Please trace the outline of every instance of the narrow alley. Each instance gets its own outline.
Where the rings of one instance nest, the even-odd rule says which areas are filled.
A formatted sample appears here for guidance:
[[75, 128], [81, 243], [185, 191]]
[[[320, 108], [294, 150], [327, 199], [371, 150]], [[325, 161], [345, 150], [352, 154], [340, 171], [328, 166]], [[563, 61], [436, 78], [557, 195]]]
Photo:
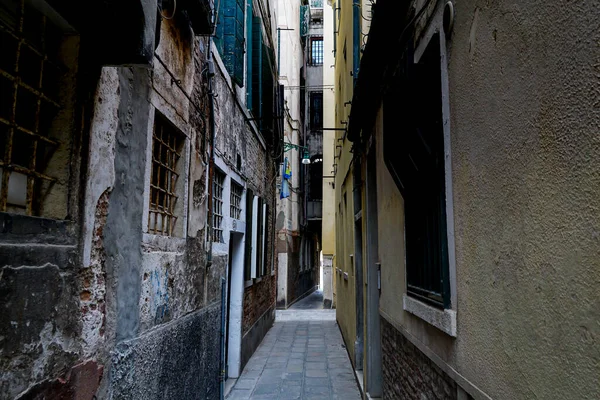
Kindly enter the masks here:
[[276, 322], [250, 360], [228, 396], [227, 400], [258, 399], [337, 399], [352, 400], [361, 398], [354, 374], [336, 320], [334, 309], [323, 309], [323, 294], [318, 290], [287, 309], [276, 311]]
[[600, 400], [600, 0], [489, 1], [459, 0], [0, 0], [0, 400], [223, 400], [227, 399]]

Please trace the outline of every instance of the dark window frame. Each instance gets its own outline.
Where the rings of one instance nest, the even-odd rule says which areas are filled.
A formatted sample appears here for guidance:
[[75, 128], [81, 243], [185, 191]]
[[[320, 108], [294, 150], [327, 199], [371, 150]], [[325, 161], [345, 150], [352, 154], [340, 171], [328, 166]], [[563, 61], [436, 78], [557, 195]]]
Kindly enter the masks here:
[[451, 308], [446, 205], [445, 150], [442, 110], [442, 96], [440, 38], [438, 33], [432, 37], [418, 63], [414, 63], [414, 50], [410, 39], [401, 58], [399, 78], [384, 97], [384, 160], [404, 199], [406, 258], [406, 289], [408, 295], [436, 307], [447, 309]]
[[[0, 146], [2, 150], [0, 157], [0, 211], [50, 219], [65, 219], [69, 214], [72, 203], [68, 196], [75, 197], [70, 191], [74, 189], [74, 183], [71, 173], [73, 166], [76, 137], [72, 114], [77, 112], [78, 105], [74, 99], [78, 82], [70, 69], [79, 63], [80, 50], [61, 50], [62, 46], [67, 37], [78, 36], [62, 31], [61, 27], [50, 17], [25, 0], [16, 0], [14, 9], [6, 8], [0, 20], [0, 39], [4, 51], [0, 65]], [[74, 65], [64, 65], [66, 53], [68, 58], [75, 56]], [[50, 204], [64, 204], [64, 208], [58, 207], [44, 207]]]
[[183, 174], [181, 164], [185, 148], [186, 136], [177, 128], [162, 114], [156, 109], [155, 114], [152, 138], [151, 167], [149, 198], [148, 223], [148, 233], [167, 236], [175, 236], [175, 232], [177, 221], [181, 216], [176, 209], [181, 187], [179, 180]]
[[322, 66], [324, 57], [323, 50], [324, 52], [324, 41], [322, 36], [311, 36], [309, 43], [309, 65], [314, 66]]
[[323, 128], [323, 92], [314, 91], [309, 93], [309, 126], [311, 130], [319, 130]]

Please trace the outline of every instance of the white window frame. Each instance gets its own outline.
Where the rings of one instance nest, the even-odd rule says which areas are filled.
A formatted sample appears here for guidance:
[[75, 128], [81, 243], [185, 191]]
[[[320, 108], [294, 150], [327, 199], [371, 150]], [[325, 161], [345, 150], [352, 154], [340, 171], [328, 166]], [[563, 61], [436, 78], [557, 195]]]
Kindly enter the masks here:
[[258, 278], [257, 273], [256, 256], [257, 258], [257, 250], [258, 218], [258, 199], [259, 197], [255, 195], [253, 199], [252, 206], [252, 227], [251, 250], [251, 278], [254, 279]]

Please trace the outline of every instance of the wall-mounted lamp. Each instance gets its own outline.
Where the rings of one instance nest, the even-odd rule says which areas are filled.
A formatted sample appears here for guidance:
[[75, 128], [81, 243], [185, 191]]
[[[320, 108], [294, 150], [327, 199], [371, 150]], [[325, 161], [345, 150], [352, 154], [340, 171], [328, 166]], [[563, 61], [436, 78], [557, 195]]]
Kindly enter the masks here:
[[293, 149], [298, 150], [303, 150], [302, 164], [307, 165], [311, 163], [309, 154], [308, 149], [306, 146], [302, 146], [298, 145], [292, 143], [284, 142], [284, 152], [286, 152]]

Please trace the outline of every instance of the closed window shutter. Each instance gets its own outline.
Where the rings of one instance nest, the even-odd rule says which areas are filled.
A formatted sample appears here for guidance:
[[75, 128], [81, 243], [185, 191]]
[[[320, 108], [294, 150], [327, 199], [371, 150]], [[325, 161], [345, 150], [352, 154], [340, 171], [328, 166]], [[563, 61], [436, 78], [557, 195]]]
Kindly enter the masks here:
[[259, 196], [258, 200], [257, 215], [256, 222], [257, 220], [257, 227], [256, 231], [257, 235], [256, 246], [256, 276], [260, 278], [263, 274], [262, 261], [263, 263], [263, 232], [263, 200]]
[[243, 87], [244, 57], [244, 0], [221, 0], [224, 2], [223, 17], [223, 49], [222, 53], [224, 65], [235, 83]]
[[253, 101], [253, 40], [253, 2], [248, 0], [246, 19], [246, 36], [247, 40], [246, 49], [246, 82], [247, 88], [246, 92], [247, 98], [246, 105], [248, 109], [252, 109]]
[[217, 11], [218, 15], [217, 18], [217, 22], [214, 39], [214, 44], [220, 55], [224, 55], [224, 47], [223, 49], [225, 29], [224, 23], [225, 19], [224, 15], [225, 5], [225, 1], [221, 1], [219, 4], [219, 8]]
[[263, 206], [263, 275], [266, 275], [267, 271], [268, 261], [269, 260], [268, 255], [269, 232], [268, 225], [268, 204], [264, 203]]
[[237, 84], [243, 87], [244, 83], [244, 43], [245, 37], [244, 33], [245, 17], [244, 11], [245, 1], [243, 0], [237, 0], [237, 5], [236, 9], [235, 22], [236, 26], [235, 33], [236, 38], [235, 43], [235, 60], [233, 76]]
[[262, 112], [261, 129], [265, 138], [270, 142], [272, 141], [273, 117], [273, 92], [274, 88], [273, 83], [272, 58], [271, 49], [264, 44], [263, 43], [262, 50], [263, 54], [262, 56], [263, 60], [262, 65], [262, 95], [261, 93], [262, 101]]
[[252, 237], [253, 201], [254, 197], [252, 189], [248, 189], [246, 193], [246, 217], [245, 224], [246, 222], [245, 241], [245, 247], [244, 280], [247, 281], [252, 278], [251, 268], [252, 262]]
[[257, 17], [253, 17], [252, 30], [252, 56], [253, 60], [252, 77], [252, 111], [255, 118], [262, 118], [262, 56], [263, 55], [262, 48], [263, 44], [262, 27], [262, 23], [261, 19]]

